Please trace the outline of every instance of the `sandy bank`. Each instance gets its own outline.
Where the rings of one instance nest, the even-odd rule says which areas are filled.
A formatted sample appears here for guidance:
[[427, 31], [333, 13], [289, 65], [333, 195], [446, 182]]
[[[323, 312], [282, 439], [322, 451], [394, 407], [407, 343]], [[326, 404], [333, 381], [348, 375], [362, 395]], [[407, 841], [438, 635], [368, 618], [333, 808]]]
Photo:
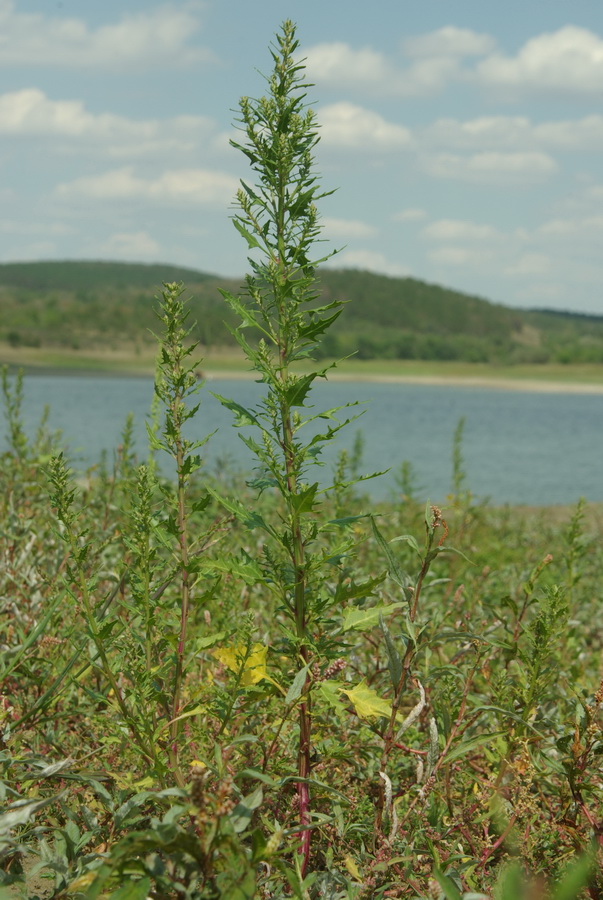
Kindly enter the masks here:
[[[580, 382], [568, 382], [534, 379], [461, 376], [449, 376], [427, 375], [422, 376], [336, 372], [328, 374], [328, 380], [334, 382], [351, 382], [420, 385], [428, 386], [461, 387], [494, 390], [551, 393], [603, 395], [603, 384]], [[207, 381], [223, 379], [228, 380], [255, 380], [257, 376], [256, 372], [231, 370], [212, 370], [208, 367], [205, 373]]]

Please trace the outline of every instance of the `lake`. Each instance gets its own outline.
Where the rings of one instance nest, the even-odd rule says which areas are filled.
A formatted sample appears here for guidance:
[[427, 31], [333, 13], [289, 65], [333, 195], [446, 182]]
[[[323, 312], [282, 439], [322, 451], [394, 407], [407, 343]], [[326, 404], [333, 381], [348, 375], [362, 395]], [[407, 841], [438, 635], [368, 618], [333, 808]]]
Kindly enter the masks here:
[[[413, 465], [420, 497], [443, 503], [451, 485], [453, 433], [460, 418], [465, 417], [463, 453], [468, 486], [476, 496], [489, 497], [493, 503], [541, 505], [574, 503], [582, 496], [591, 502], [603, 501], [602, 431], [603, 421], [603, 395], [523, 392], [470, 387], [344, 382], [318, 383], [310, 397], [316, 411], [358, 401], [364, 414], [341, 433], [335, 445], [324, 458], [323, 478], [329, 481], [339, 449], [351, 449], [359, 429], [364, 437], [363, 472], [391, 469], [390, 473], [366, 483], [365, 487], [376, 499], [395, 495], [394, 473], [405, 459]], [[82, 470], [98, 461], [103, 450], [111, 454], [118, 444], [128, 412], [135, 414], [136, 448], [141, 459], [146, 455], [145, 420], [153, 397], [153, 382], [148, 378], [41, 376], [25, 377], [24, 420], [28, 433], [33, 435], [45, 405], [50, 405], [50, 428], [61, 430], [75, 467]], [[204, 450], [209, 467], [231, 465], [249, 472], [251, 456], [231, 426], [232, 416], [209, 394], [212, 390], [245, 406], [256, 403], [261, 388], [254, 381], [213, 379], [200, 392], [201, 406], [189, 436], [201, 437], [218, 428]], [[0, 419], [0, 439], [5, 448], [6, 424]]]

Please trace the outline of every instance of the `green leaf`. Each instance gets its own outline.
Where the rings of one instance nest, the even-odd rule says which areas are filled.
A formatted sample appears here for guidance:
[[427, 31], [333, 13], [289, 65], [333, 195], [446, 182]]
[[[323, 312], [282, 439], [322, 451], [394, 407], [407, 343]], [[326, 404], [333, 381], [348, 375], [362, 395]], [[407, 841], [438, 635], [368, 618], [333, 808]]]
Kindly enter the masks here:
[[434, 533], [433, 520], [432, 505], [430, 499], [427, 499], [425, 507], [424, 515], [424, 519], [426, 527], [430, 536]]
[[[244, 306], [240, 299], [226, 290], [219, 288], [218, 290], [231, 308], [240, 318], [239, 328], [251, 327], [258, 328], [260, 327], [253, 313]], [[237, 337], [237, 332], [230, 329], [233, 334]]]
[[239, 218], [233, 217], [232, 221], [238, 232], [244, 237], [247, 242], [249, 249], [260, 248], [261, 250], [261, 245], [255, 236], [250, 233], [243, 225]]
[[411, 548], [421, 557], [421, 551], [418, 544], [416, 540], [412, 535], [408, 534], [404, 534], [393, 538], [390, 543], [400, 542], [404, 542], [408, 543]]
[[349, 607], [344, 611], [342, 630], [345, 632], [350, 630], [365, 631], [372, 629], [378, 625], [380, 617], [390, 614], [405, 605], [402, 601], [384, 606], [374, 607], [366, 609], [361, 609], [354, 607]]
[[256, 895], [256, 879], [255, 868], [249, 865], [241, 849], [235, 859], [231, 859], [227, 870], [216, 877], [216, 884], [221, 900], [252, 900]]
[[314, 697], [322, 700], [342, 718], [346, 715], [346, 708], [341, 699], [341, 690], [344, 686], [344, 682], [328, 681], [324, 681], [315, 686], [313, 693]]
[[300, 515], [304, 513], [312, 511], [317, 491], [319, 486], [318, 483], [315, 483], [297, 494], [290, 494], [289, 497], [291, 505], [296, 515]]
[[303, 406], [304, 402], [314, 380], [318, 377], [318, 373], [314, 372], [307, 375], [301, 376], [293, 376], [291, 381], [283, 391], [283, 396], [286, 403], [289, 407]]
[[285, 700], [285, 704], [288, 706], [298, 700], [301, 695], [306, 682], [309, 665], [305, 665], [302, 669], [298, 671], [287, 693]]
[[12, 829], [20, 825], [26, 824], [38, 810], [51, 803], [57, 800], [56, 796], [40, 800], [26, 801], [17, 801], [10, 806], [7, 811], [0, 815], [0, 838], [7, 836]]
[[115, 829], [119, 829], [128, 820], [133, 812], [137, 811], [139, 807], [146, 803], [150, 798], [155, 796], [152, 791], [142, 791], [131, 797], [125, 802], [115, 811], [114, 818]]
[[253, 792], [239, 802], [231, 812], [229, 818], [234, 830], [237, 834], [243, 832], [248, 826], [254, 811], [259, 807], [263, 799], [263, 791], [260, 785]]
[[201, 499], [194, 501], [191, 505], [191, 511], [194, 513], [203, 512], [209, 504], [211, 499], [209, 495], [205, 494]]
[[379, 614], [379, 622], [385, 641], [388, 660], [388, 665], [391, 681], [395, 692], [400, 682], [402, 675], [402, 660], [394, 643], [382, 613]]
[[473, 750], [488, 743], [498, 737], [508, 733], [504, 731], [499, 731], [493, 733], [478, 735], [464, 741], [447, 754], [445, 758], [446, 763], [452, 762], [462, 757]]
[[499, 713], [504, 717], [510, 718], [522, 724], [523, 726], [528, 728], [541, 737], [545, 737], [536, 728], [520, 716], [508, 710], [492, 705], [484, 705], [476, 708], [474, 712], [483, 711], [490, 711]]
[[461, 893], [453, 880], [449, 877], [445, 875], [436, 867], [433, 872], [434, 877], [442, 889], [446, 900], [463, 900]]
[[[314, 341], [330, 327], [337, 319], [341, 314], [344, 308], [340, 307], [333, 315], [323, 318], [314, 317], [310, 323], [301, 328], [299, 333], [301, 338], [311, 341]], [[315, 316], [317, 311], [315, 310]]]
[[208, 636], [202, 637], [198, 637], [195, 642], [197, 650], [205, 649], [212, 646], [225, 638], [225, 632], [222, 631]]
[[135, 881], [133, 880], [121, 885], [117, 891], [111, 893], [110, 900], [146, 900], [149, 894], [151, 883], [151, 878], [145, 877]]
[[366, 515], [354, 515], [352, 516], [348, 516], [331, 520], [323, 526], [322, 525], [320, 530], [327, 530], [329, 526], [333, 525], [339, 527], [349, 527], [362, 519], [366, 518]]
[[[56, 763], [48, 765], [42, 765], [39, 771], [36, 772], [36, 779], [51, 777], [59, 773], [72, 766], [75, 760], [71, 758], [66, 758]], [[36, 761], [34, 764], [38, 764]]]
[[214, 559], [209, 562], [207, 567], [208, 571], [221, 571], [244, 580], [246, 584], [251, 585], [264, 581], [262, 569], [256, 561], [246, 556], [243, 559], [229, 556], [230, 557]]
[[407, 579], [406, 574], [400, 567], [398, 562], [391, 550], [389, 545], [377, 527], [374, 517], [371, 515], [371, 523], [373, 532], [378, 544], [384, 553], [388, 563], [388, 571], [391, 578], [404, 590], [406, 586]]
[[471, 565], [476, 565], [473, 561], [468, 558], [462, 551], [450, 546], [442, 546], [435, 548], [434, 553], [441, 554], [439, 553], [447, 552], [455, 554], [462, 558]]
[[216, 491], [211, 488], [207, 488], [208, 492], [213, 496], [215, 500], [234, 515], [243, 524], [251, 530], [257, 528], [261, 528], [272, 536], [278, 539], [278, 536], [273, 528], [265, 521], [261, 515], [251, 510], [245, 505], [234, 499], [225, 498]]
[[582, 891], [588, 886], [589, 878], [594, 867], [594, 860], [588, 855], [584, 855], [570, 864], [565, 871], [561, 880], [555, 889], [552, 900], [577, 900], [582, 895]]
[[[335, 594], [335, 603], [343, 605], [351, 600], [365, 599], [373, 596], [375, 588], [382, 584], [387, 574], [384, 573], [374, 578], [369, 579], [363, 582], [357, 583], [353, 581], [339, 581]], [[341, 554], [346, 555], [353, 545], [344, 544], [341, 548]]]
[[224, 397], [214, 392], [210, 392], [224, 407], [235, 413], [235, 427], [240, 427], [254, 425], [261, 427], [254, 413], [232, 400]]

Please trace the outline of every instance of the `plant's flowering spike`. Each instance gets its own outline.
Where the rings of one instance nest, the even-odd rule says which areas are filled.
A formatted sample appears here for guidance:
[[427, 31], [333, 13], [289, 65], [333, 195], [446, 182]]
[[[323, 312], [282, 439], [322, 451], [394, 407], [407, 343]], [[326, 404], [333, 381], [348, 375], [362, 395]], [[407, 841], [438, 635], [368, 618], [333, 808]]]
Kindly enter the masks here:
[[418, 719], [426, 704], [426, 695], [424, 687], [418, 679], [415, 680], [420, 694], [420, 699], [407, 716], [402, 723], [397, 733], [397, 740], [399, 740], [403, 733]]

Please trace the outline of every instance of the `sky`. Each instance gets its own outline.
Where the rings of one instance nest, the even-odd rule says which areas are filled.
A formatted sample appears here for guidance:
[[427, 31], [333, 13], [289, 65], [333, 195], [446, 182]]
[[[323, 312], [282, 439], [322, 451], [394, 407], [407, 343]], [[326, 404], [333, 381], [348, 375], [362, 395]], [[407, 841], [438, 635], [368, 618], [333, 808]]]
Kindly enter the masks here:
[[184, 265], [221, 276], [240, 276], [247, 270], [245, 245], [230, 221], [239, 178], [249, 178], [245, 157], [229, 146], [240, 96], [261, 97], [272, 63], [268, 47], [284, 18], [295, 21], [322, 135], [315, 157], [324, 189], [337, 189], [319, 205], [327, 248], [341, 248], [331, 265], [425, 280], [516, 307], [549, 308], [603, 314], [603, 3], [599, 0], [508, 0], [503, 4], [488, 0], [373, 0], [371, 4], [337, 0], [172, 0], [0, 0], [0, 260], [104, 259]]

